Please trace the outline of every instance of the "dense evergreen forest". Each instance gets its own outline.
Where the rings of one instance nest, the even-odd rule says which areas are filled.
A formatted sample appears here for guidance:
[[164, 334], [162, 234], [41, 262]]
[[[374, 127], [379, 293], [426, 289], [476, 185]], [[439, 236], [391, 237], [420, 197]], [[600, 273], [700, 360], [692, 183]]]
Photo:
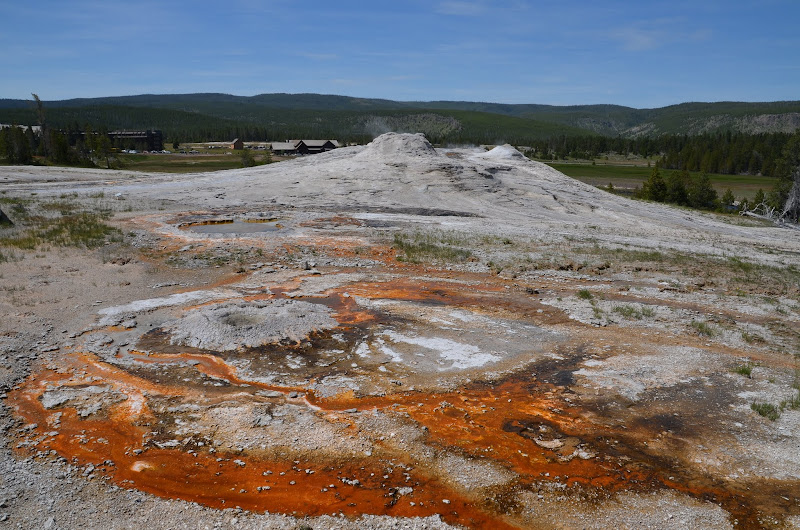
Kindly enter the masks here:
[[553, 160], [572, 158], [585, 159], [598, 158], [608, 153], [640, 156], [645, 158], [660, 157], [659, 165], [664, 168], [724, 174], [742, 174], [776, 176], [776, 163], [781, 158], [785, 146], [792, 135], [784, 133], [746, 134], [728, 132], [693, 136], [683, 135], [666, 135], [655, 137], [630, 138], [594, 136], [560, 136], [532, 142], [533, 155], [540, 159]]

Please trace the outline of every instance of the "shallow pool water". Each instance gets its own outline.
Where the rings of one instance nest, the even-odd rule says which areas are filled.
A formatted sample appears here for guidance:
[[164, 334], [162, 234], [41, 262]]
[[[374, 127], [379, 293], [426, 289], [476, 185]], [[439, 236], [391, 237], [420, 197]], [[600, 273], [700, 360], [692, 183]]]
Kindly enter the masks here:
[[219, 222], [212, 223], [194, 224], [182, 228], [198, 233], [213, 234], [237, 234], [254, 233], [276, 231], [280, 228], [276, 221], [238, 221]]

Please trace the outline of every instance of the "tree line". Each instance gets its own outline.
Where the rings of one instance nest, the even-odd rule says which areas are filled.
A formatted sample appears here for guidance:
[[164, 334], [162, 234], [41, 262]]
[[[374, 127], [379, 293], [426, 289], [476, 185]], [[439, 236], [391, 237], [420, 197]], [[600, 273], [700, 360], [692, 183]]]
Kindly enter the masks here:
[[65, 166], [90, 167], [98, 167], [99, 164], [109, 168], [113, 144], [106, 131], [94, 131], [89, 128], [80, 134], [69, 131], [54, 130], [46, 127], [42, 128], [38, 134], [34, 132], [32, 127], [14, 125], [0, 129], [0, 158], [5, 158], [6, 163], [27, 165], [41, 163]]
[[703, 171], [699, 177], [692, 176], [686, 166], [663, 176], [660, 162], [654, 166], [648, 179], [636, 194], [639, 198], [701, 209], [716, 209], [721, 211], [744, 210], [750, 209], [763, 203], [769, 207], [777, 209], [782, 209], [788, 198], [793, 186], [800, 184], [797, 177], [800, 173], [800, 130], [787, 138], [773, 163], [771, 173], [779, 179], [773, 188], [768, 193], [760, 188], [752, 201], [742, 198], [738, 203], [729, 188], [721, 198], [713, 188], [707, 172]]
[[530, 146], [537, 158], [551, 160], [572, 158], [581, 159], [594, 159], [610, 153], [647, 158], [660, 157], [658, 162], [661, 168], [723, 174], [740, 174], [776, 176], [776, 166], [791, 135], [786, 133], [747, 134], [730, 132], [694, 136], [682, 135], [669, 135], [633, 138], [590, 136], [569, 136], [563, 135], [533, 142]]
[[[612, 153], [658, 159], [661, 168], [723, 174], [742, 174], [776, 176], [776, 165], [791, 135], [784, 133], [751, 134], [730, 132], [691, 136], [682, 135], [645, 136], [634, 138], [610, 137], [587, 133], [557, 124], [487, 113], [453, 110], [406, 110], [359, 112], [353, 111], [234, 107], [217, 109], [210, 107], [202, 112], [159, 108], [102, 105], [85, 107], [58, 107], [47, 109], [47, 122], [52, 129], [64, 132], [71, 142], [75, 131], [127, 129], [132, 130], [158, 129], [163, 132], [165, 143], [220, 141], [240, 138], [244, 141], [286, 140], [292, 138], [334, 138], [343, 143], [366, 143], [383, 130], [375, 123], [386, 123], [386, 130], [423, 132], [433, 144], [488, 144], [507, 143], [528, 148], [540, 159], [551, 160], [572, 158], [593, 159]], [[0, 122], [27, 124], [38, 123], [41, 119], [41, 107], [0, 109]]]
[[704, 172], [698, 177], [692, 176], [688, 170], [674, 171], [664, 176], [658, 164], [653, 169], [648, 179], [635, 195], [639, 198], [659, 202], [668, 203], [700, 209], [718, 209], [724, 211], [729, 209], [733, 206], [735, 199], [730, 189], [726, 191], [723, 199], [719, 199], [716, 190], [712, 187], [709, 175]]

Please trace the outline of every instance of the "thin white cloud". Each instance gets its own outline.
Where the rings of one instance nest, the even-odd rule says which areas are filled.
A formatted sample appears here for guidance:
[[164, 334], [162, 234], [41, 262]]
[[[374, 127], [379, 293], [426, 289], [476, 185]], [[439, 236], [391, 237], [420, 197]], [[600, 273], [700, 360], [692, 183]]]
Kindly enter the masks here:
[[614, 30], [606, 33], [606, 37], [619, 42], [624, 50], [636, 52], [653, 50], [672, 43], [690, 41], [697, 42], [709, 40], [712, 36], [712, 31], [708, 29], [695, 29], [688, 32], [684, 27], [685, 21], [678, 19], [657, 19], [652, 21], [635, 23], [630, 26]]
[[484, 14], [486, 11], [486, 7], [480, 2], [458, 1], [446, 1], [438, 4], [435, 10], [439, 14], [463, 16], [478, 16]]
[[321, 60], [326, 61], [335, 60], [339, 59], [339, 55], [334, 54], [316, 53], [302, 52], [296, 52], [295, 55], [301, 57], [308, 58], [306, 59]]
[[529, 3], [522, 0], [518, 0], [499, 2], [493, 2], [485, 0], [448, 0], [439, 2], [434, 8], [434, 12], [438, 14], [471, 17], [484, 16], [505, 15], [510, 13], [515, 14], [524, 11], [529, 11], [530, 7]]
[[631, 51], [645, 51], [653, 49], [663, 43], [660, 38], [662, 36], [657, 32], [640, 28], [624, 28], [617, 30], [610, 34], [611, 38], [620, 42], [624, 50]]
[[487, 41], [476, 40], [467, 40], [455, 42], [444, 42], [439, 44], [436, 48], [437, 53], [443, 54], [454, 53], [459, 55], [463, 55], [463, 52], [467, 50], [485, 50], [493, 46], [493, 42]]
[[233, 78], [235, 79], [248, 77], [252, 77], [251, 72], [249, 72], [247, 68], [244, 67], [240, 69], [224, 70], [217, 69], [209, 70], [195, 70], [187, 72], [187, 77], [208, 78]]

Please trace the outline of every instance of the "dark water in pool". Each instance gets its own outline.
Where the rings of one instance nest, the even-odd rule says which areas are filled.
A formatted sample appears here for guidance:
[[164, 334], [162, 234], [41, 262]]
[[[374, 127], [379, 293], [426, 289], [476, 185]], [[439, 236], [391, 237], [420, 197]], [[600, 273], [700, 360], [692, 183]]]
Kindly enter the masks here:
[[240, 234], [266, 232], [277, 231], [279, 228], [276, 221], [258, 222], [233, 221], [220, 223], [190, 225], [184, 228], [193, 232], [208, 234]]

